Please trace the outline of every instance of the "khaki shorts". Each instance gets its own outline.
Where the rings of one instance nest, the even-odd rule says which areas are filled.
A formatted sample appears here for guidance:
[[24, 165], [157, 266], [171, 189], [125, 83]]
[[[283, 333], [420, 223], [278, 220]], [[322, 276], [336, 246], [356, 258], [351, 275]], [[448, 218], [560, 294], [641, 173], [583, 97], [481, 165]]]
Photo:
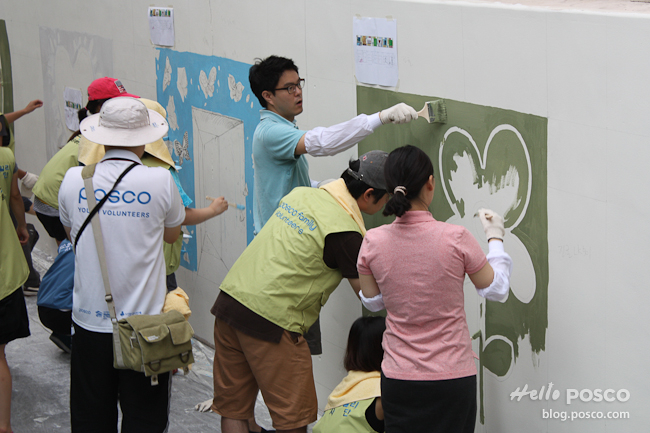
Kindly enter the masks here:
[[267, 342], [247, 335], [233, 328], [221, 320], [216, 318], [214, 333], [215, 342], [214, 373], [214, 397], [212, 409], [223, 417], [242, 420], [253, 417], [256, 398], [259, 389], [269, 410], [275, 430], [288, 430], [305, 426], [317, 420], [317, 399], [313, 377], [311, 356], [307, 342], [302, 336], [296, 336], [285, 330], [280, 343]]

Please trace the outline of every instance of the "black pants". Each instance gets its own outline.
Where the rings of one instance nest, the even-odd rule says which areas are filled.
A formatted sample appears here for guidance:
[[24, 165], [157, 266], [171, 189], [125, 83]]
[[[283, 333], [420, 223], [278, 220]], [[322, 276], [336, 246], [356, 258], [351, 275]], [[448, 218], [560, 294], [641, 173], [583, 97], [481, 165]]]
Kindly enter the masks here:
[[113, 368], [112, 334], [97, 333], [86, 330], [74, 323], [75, 332], [73, 339], [74, 350], [71, 355], [71, 384], [70, 401], [72, 433], [86, 432], [91, 433], [117, 433], [118, 400], [122, 411], [122, 433], [162, 433], [167, 431], [171, 388], [171, 377], [169, 372], [158, 376], [159, 382], [158, 386], [152, 386], [150, 378], [141, 373], [130, 370], [118, 370]]
[[38, 306], [38, 314], [42, 324], [52, 331], [58, 334], [62, 334], [67, 336], [71, 335], [72, 320], [71, 315], [72, 315], [71, 311], [63, 311], [47, 307]]
[[456, 379], [432, 381], [419, 381], [399, 380], [387, 378], [382, 373], [381, 382], [382, 405], [385, 415], [385, 433], [473, 433], [475, 429], [476, 412], [477, 408], [476, 397], [476, 376], [472, 376]]

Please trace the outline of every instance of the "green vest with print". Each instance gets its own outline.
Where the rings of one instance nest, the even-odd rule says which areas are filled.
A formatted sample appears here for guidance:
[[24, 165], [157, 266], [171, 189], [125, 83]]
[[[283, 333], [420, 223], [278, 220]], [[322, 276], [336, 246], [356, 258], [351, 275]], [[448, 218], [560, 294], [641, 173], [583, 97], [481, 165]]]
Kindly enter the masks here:
[[67, 171], [71, 168], [79, 165], [78, 159], [79, 143], [82, 135], [79, 135], [72, 139], [49, 160], [41, 172], [37, 181], [32, 190], [35, 196], [44, 203], [58, 210], [58, 195], [61, 183]]
[[0, 195], [2, 195], [2, 199], [0, 199], [0, 300], [5, 298], [21, 287], [23, 283], [27, 280], [29, 273], [29, 269], [13, 223], [10, 216], [9, 209], [11, 186], [15, 161], [13, 153], [8, 147], [0, 148]]
[[9, 147], [0, 147], [0, 197], [8, 208], [10, 201], [12, 179], [15, 166], [15, 158]]
[[371, 405], [375, 398], [352, 402], [338, 407], [327, 410], [320, 419], [313, 429], [313, 433], [376, 433], [376, 431], [371, 427], [366, 418], [365, 414], [367, 409]]
[[224, 291], [254, 312], [288, 331], [304, 334], [316, 320], [321, 308], [343, 278], [339, 270], [329, 268], [322, 259], [326, 235], [339, 232], [361, 232], [358, 225], [326, 190], [299, 186], [282, 199], [279, 206], [263, 228], [231, 268], [220, 287]]

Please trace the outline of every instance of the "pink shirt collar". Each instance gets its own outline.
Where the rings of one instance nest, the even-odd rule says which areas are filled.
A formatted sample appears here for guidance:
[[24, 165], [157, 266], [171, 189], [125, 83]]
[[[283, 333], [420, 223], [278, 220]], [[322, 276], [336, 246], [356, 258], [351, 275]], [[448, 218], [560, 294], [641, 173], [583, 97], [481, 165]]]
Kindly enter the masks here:
[[432, 215], [429, 211], [407, 211], [404, 215], [395, 219], [394, 224], [406, 224], [417, 223], [422, 222], [435, 221]]

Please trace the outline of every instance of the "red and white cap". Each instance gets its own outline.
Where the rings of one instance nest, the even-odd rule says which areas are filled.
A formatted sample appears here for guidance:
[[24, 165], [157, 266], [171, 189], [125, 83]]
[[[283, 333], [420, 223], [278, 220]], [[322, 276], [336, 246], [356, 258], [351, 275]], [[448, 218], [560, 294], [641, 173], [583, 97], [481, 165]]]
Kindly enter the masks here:
[[127, 93], [125, 88], [122, 84], [120, 80], [108, 77], [103, 77], [93, 81], [88, 88], [88, 100], [91, 101], [104, 99], [108, 99], [116, 97], [124, 96], [136, 98], [139, 98], [139, 96]]

